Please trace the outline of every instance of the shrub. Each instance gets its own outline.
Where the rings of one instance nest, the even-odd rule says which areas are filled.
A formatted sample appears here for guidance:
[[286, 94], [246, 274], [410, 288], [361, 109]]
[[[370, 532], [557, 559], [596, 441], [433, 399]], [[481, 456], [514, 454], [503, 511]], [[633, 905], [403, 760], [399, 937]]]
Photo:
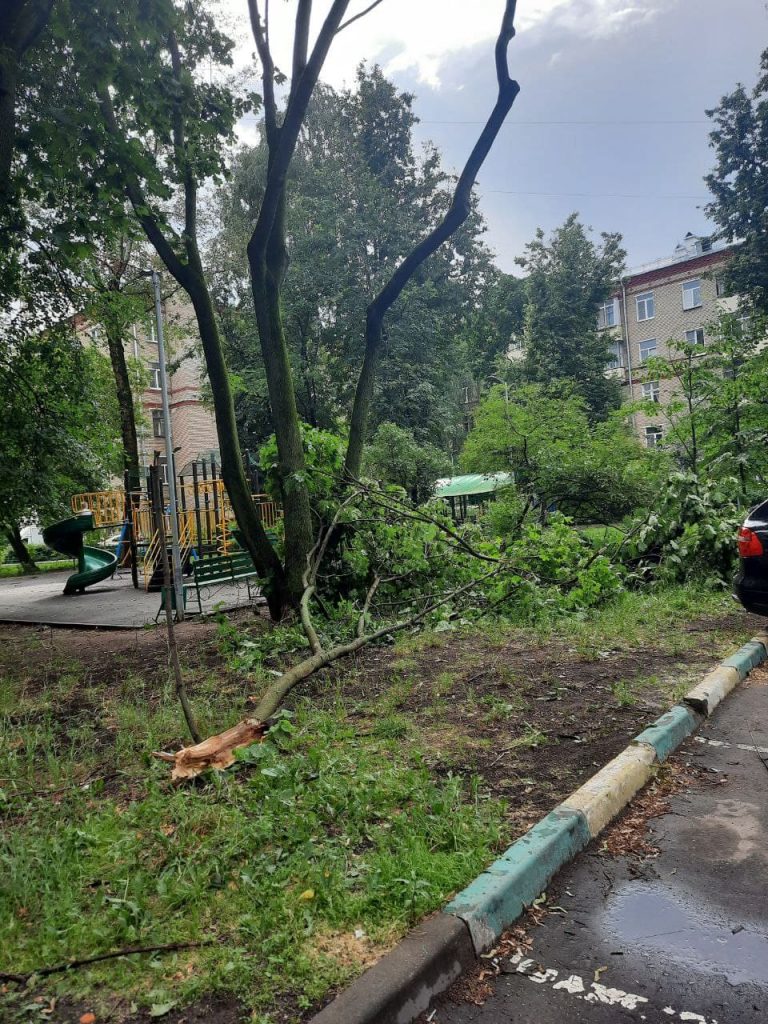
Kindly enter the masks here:
[[644, 576], [651, 574], [668, 582], [684, 582], [691, 579], [717, 578], [726, 584], [731, 581], [737, 561], [736, 537], [743, 515], [732, 496], [738, 494], [738, 481], [726, 479], [718, 483], [702, 482], [692, 474], [679, 472], [671, 475], [653, 513], [637, 526], [636, 538], [630, 548], [630, 556]]

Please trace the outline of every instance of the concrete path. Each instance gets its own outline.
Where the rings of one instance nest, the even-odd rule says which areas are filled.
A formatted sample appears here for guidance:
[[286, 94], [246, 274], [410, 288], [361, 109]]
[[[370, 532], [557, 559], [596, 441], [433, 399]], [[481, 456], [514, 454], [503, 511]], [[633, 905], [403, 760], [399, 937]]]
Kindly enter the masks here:
[[[37, 577], [17, 577], [0, 579], [0, 622], [10, 622], [77, 626], [75, 625], [132, 628], [153, 624], [160, 604], [160, 594], [133, 589], [129, 571], [88, 589], [82, 594], [63, 596], [64, 585], [71, 571], [41, 574]], [[249, 604], [247, 588], [244, 584], [203, 590], [203, 612], [212, 612], [216, 606], [222, 606], [228, 610]], [[188, 596], [188, 612], [198, 612], [194, 593]]]
[[531, 933], [534, 943], [526, 957], [502, 961], [502, 974], [493, 982], [494, 992], [483, 1006], [442, 1004], [435, 1011], [431, 1024], [552, 1024], [615, 1024], [619, 1022], [697, 1022], [701, 1024], [756, 1024], [768, 1021], [768, 771], [759, 754], [768, 762], [768, 670], [759, 669], [735, 691], [681, 751], [682, 757], [708, 769], [714, 785], [696, 784], [683, 795], [674, 797], [669, 814], [651, 821], [652, 841], [662, 850], [658, 858], [639, 862], [598, 855], [600, 839], [557, 877], [547, 898], [550, 905], [560, 905], [566, 913], [551, 913]]

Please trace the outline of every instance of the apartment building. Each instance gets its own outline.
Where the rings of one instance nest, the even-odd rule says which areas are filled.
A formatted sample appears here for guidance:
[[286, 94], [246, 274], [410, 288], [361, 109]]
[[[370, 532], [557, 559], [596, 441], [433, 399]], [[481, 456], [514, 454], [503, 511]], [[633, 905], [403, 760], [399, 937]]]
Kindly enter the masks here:
[[[200, 355], [196, 324], [191, 309], [173, 298], [164, 302], [164, 329], [171, 424], [177, 474], [183, 474], [193, 462], [213, 457], [219, 462], [217, 433], [212, 409], [204, 403], [202, 392], [207, 374]], [[153, 463], [156, 452], [163, 477], [167, 481], [167, 447], [162, 407], [159, 355], [154, 317], [149, 317], [146, 324], [133, 324], [126, 349], [126, 357], [141, 368], [133, 384], [140, 464], [143, 474]], [[84, 332], [95, 344], [105, 347], [101, 326], [84, 326]]]
[[[669, 346], [672, 341], [684, 341], [705, 348], [709, 327], [723, 309], [735, 309], [735, 300], [725, 298], [718, 273], [730, 257], [732, 246], [713, 246], [708, 240], [689, 233], [670, 257], [640, 267], [624, 275], [616, 292], [599, 310], [598, 326], [612, 335], [611, 349], [613, 357], [607, 371], [620, 379], [625, 388], [625, 402], [644, 400], [664, 404], [671, 398], [674, 391], [674, 380], [652, 379], [645, 365], [651, 357], [675, 358], [675, 351]], [[663, 442], [664, 428], [663, 418], [639, 412], [633, 415], [633, 426], [642, 441], [650, 448]]]
[[[177, 473], [183, 473], [191, 463], [203, 459], [218, 458], [218, 440], [213, 413], [209, 405], [204, 403], [202, 394], [206, 373], [201, 357], [195, 319], [189, 307], [170, 299], [164, 304], [165, 342], [171, 424]], [[160, 369], [154, 320], [145, 330], [137, 326], [133, 328], [134, 352], [149, 372], [149, 386], [140, 393], [141, 415], [137, 428], [140, 461], [143, 469], [152, 464], [156, 452], [160, 452], [159, 463], [165, 478], [167, 463], [167, 451], [160, 385]]]

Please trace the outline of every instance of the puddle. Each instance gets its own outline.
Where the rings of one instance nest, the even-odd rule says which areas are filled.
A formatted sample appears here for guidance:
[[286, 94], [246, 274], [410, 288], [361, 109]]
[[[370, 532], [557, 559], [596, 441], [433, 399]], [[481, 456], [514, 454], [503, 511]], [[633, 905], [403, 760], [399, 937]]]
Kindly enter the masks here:
[[748, 924], [734, 935], [732, 929], [739, 926], [738, 920], [729, 925], [708, 915], [705, 910], [678, 903], [664, 887], [633, 882], [619, 888], [610, 899], [602, 920], [604, 929], [627, 946], [651, 952], [696, 971], [721, 973], [733, 984], [748, 982], [768, 986], [768, 937], [754, 932]]

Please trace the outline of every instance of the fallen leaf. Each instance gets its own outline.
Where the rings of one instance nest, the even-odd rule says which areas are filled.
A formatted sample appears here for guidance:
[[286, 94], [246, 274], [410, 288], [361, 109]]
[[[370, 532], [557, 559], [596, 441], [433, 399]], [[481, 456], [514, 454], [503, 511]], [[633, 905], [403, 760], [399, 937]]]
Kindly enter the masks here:
[[315, 893], [313, 889], [310, 888], [305, 890], [300, 894], [299, 899], [303, 901], [307, 901], [311, 900], [315, 898]]
[[156, 1018], [166, 1015], [176, 1004], [175, 1002], [168, 1002], [164, 1003], [152, 1004], [149, 1011], [149, 1017]]
[[594, 971], [594, 982], [599, 982], [601, 974], [608, 970], [608, 966], [601, 966]]
[[95, 1024], [96, 1018], [94, 1012], [86, 1012], [79, 1017], [79, 1024]]

